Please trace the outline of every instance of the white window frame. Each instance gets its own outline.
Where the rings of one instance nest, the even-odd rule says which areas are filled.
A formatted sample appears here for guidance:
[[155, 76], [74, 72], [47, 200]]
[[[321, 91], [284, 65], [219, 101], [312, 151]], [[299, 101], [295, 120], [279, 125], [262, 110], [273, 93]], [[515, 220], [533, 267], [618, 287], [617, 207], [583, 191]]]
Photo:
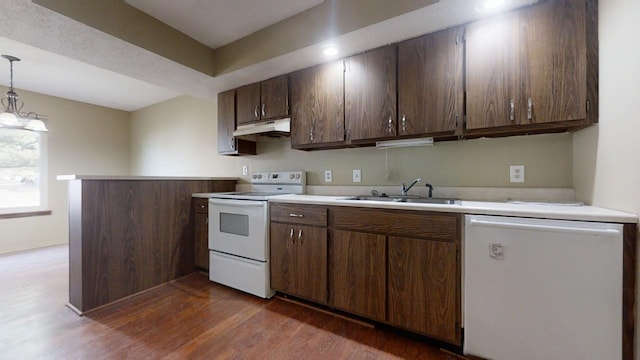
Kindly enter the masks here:
[[39, 163], [39, 188], [40, 201], [38, 206], [26, 206], [14, 207], [0, 208], [0, 216], [10, 214], [17, 214], [44, 211], [48, 210], [48, 148], [47, 133], [39, 133], [39, 148], [40, 152]]

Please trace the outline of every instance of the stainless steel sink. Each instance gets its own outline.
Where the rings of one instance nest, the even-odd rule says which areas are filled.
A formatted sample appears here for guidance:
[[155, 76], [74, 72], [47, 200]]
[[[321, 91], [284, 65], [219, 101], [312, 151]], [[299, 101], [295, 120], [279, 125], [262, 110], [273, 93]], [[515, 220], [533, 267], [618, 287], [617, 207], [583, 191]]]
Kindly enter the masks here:
[[443, 198], [428, 198], [401, 196], [354, 196], [352, 197], [342, 198], [342, 200], [374, 201], [395, 202], [414, 203], [435, 204], [458, 205], [460, 204], [460, 200], [455, 199]]
[[341, 200], [350, 200], [369, 201], [374, 201], [395, 202], [402, 202], [406, 198], [401, 197], [379, 196], [355, 196], [351, 197], [344, 198]]
[[402, 201], [402, 202], [413, 203], [420, 203], [435, 204], [456, 205], [460, 205], [460, 200], [456, 199], [442, 198], [407, 198]]

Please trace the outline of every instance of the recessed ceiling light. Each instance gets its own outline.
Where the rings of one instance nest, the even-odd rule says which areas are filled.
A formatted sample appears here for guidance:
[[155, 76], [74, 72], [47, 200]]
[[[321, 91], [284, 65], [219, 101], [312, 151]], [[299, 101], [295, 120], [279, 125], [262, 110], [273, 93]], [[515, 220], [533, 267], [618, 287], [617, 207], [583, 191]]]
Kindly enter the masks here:
[[505, 7], [510, 1], [511, 0], [477, 0], [476, 4], [476, 8], [478, 11], [485, 12], [490, 12], [497, 11]]
[[331, 45], [327, 45], [323, 46], [323, 52], [325, 56], [327, 56], [331, 57], [337, 55], [338, 51], [338, 49], [336, 45], [330, 44]]

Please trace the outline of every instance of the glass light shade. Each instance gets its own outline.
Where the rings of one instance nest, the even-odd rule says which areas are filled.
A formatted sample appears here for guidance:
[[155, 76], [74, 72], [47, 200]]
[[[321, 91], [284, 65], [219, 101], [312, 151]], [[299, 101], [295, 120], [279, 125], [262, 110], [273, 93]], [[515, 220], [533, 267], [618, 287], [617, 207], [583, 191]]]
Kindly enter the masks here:
[[48, 130], [46, 126], [42, 120], [37, 119], [33, 119], [29, 121], [29, 122], [25, 128], [25, 129], [33, 131], [42, 132], [48, 132]]
[[6, 112], [4, 112], [0, 113], [0, 126], [7, 127], [21, 127], [22, 125], [19, 121], [17, 116], [13, 113], [4, 111]]

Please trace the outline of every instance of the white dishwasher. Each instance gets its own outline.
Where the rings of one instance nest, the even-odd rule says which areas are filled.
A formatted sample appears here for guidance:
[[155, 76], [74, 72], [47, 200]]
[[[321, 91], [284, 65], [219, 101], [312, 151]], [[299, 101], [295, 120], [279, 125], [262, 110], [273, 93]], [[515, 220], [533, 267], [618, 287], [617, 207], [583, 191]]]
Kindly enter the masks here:
[[464, 353], [494, 360], [567, 360], [576, 359], [613, 360], [622, 358], [622, 321], [623, 225], [617, 224], [521, 218], [494, 216], [466, 215], [465, 219], [464, 264]]

